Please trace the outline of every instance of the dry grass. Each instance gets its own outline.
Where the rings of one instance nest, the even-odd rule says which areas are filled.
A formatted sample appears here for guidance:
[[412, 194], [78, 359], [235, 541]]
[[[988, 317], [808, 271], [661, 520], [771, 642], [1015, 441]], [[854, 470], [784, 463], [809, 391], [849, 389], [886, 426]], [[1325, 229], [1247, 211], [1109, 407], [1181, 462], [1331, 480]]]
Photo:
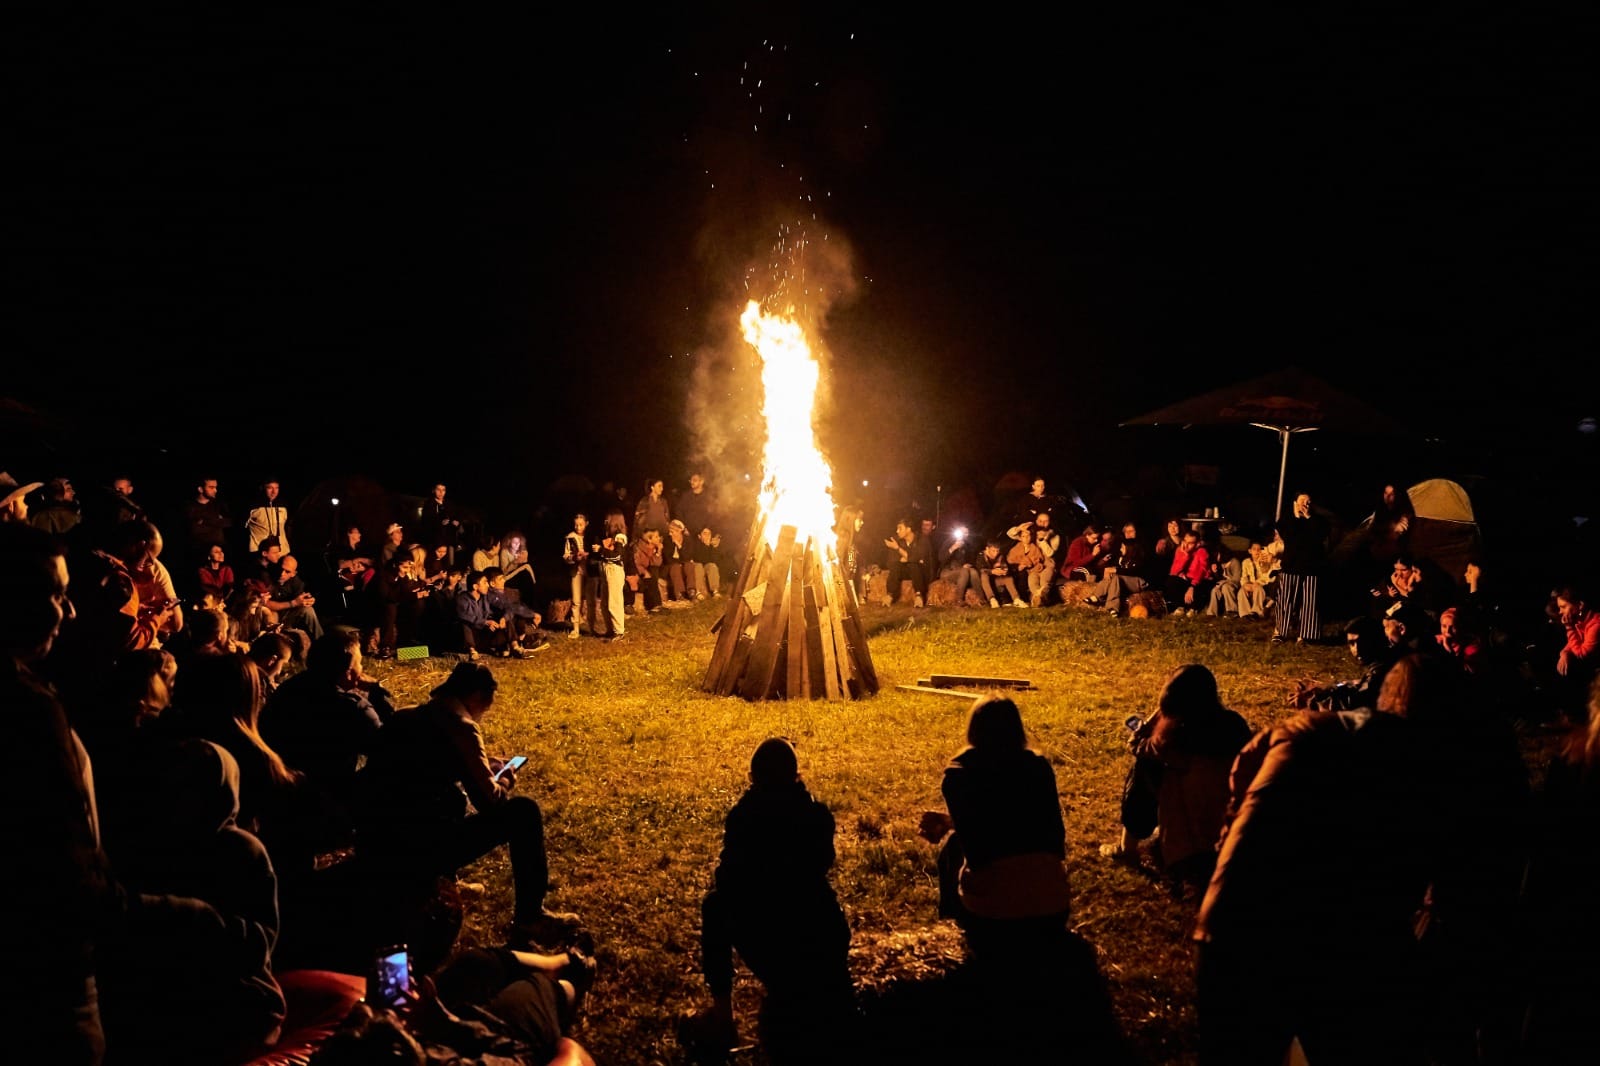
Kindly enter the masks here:
[[[808, 786], [833, 809], [838, 827], [835, 885], [853, 928], [852, 968], [863, 1003], [948, 972], [962, 956], [954, 926], [937, 919], [934, 850], [915, 835], [919, 813], [942, 804], [938, 788], [945, 761], [962, 746], [966, 701], [896, 690], [933, 672], [1031, 678], [1039, 691], [1019, 694], [1034, 745], [1055, 764], [1066, 819], [1076, 930], [1095, 947], [1119, 1021], [1137, 1053], [1150, 1062], [1191, 1062], [1194, 1024], [1188, 932], [1194, 903], [1172, 900], [1161, 885], [1098, 856], [1098, 845], [1117, 836], [1117, 800], [1126, 763], [1123, 720], [1129, 713], [1147, 714], [1164, 677], [1176, 665], [1197, 660], [1215, 671], [1226, 701], [1258, 727], [1284, 715], [1283, 697], [1297, 677], [1340, 678], [1354, 673], [1343, 647], [1269, 646], [1265, 624], [1229, 619], [1119, 620], [1071, 607], [1029, 611], [867, 609], [864, 617], [883, 691], [864, 702], [754, 702], [703, 695], [698, 687], [711, 653], [716, 606], [704, 605], [629, 622], [628, 640], [617, 645], [551, 633], [553, 648], [529, 660], [496, 666], [503, 687], [484, 726], [494, 752], [530, 756], [518, 785], [545, 807], [556, 908], [579, 911], [596, 938], [601, 974], [578, 1035], [602, 1063], [678, 1063], [687, 1061], [674, 1033], [678, 1014], [709, 1002], [697, 969], [699, 905], [716, 861], [723, 817], [745, 786], [748, 757], [762, 738], [780, 734], [795, 742]], [[469, 906], [463, 943], [489, 943], [509, 912], [509, 867], [501, 854], [462, 875], [489, 885], [485, 898]], [[374, 666], [399, 701], [417, 702], [449, 671], [449, 659]], [[742, 970], [735, 998], [742, 1018], [752, 1018], [760, 993]], [[757, 1050], [742, 1061], [765, 1062]]]

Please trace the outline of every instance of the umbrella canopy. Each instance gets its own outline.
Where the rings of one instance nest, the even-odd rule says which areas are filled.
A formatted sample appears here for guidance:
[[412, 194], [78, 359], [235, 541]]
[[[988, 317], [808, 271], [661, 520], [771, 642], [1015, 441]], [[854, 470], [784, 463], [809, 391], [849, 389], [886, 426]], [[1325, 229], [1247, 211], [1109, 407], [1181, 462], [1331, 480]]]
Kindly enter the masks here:
[[1396, 419], [1298, 367], [1290, 367], [1211, 391], [1124, 421], [1118, 425], [1174, 425], [1185, 426], [1249, 425], [1277, 432], [1281, 446], [1280, 470], [1275, 517], [1281, 514], [1289, 442], [1293, 434], [1325, 429], [1371, 434], [1403, 434], [1410, 431]]

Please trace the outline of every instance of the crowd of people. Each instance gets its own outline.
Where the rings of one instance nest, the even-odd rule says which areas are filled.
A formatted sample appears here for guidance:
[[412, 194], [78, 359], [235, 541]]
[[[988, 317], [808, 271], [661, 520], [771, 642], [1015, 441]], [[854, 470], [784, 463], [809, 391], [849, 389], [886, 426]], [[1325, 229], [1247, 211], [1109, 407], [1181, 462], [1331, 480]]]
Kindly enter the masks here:
[[[105, 515], [73, 509], [71, 485], [54, 484], [31, 514], [32, 486], [0, 474], [0, 694], [18, 731], [5, 816], [20, 921], [8, 924], [7, 955], [28, 979], [6, 1004], [7, 1031], [43, 1062], [239, 1062], [272, 1043], [287, 1009], [273, 972], [315, 955], [315, 942], [346, 919], [351, 893], [385, 899], [359, 937], [384, 942], [462, 868], [503, 847], [510, 857], [515, 900], [500, 952], [425, 956], [431, 1001], [445, 1016], [486, 1018], [505, 1053], [544, 1063], [567, 1036], [595, 971], [573, 915], [546, 907], [551, 880], [540, 804], [516, 788], [516, 765], [486, 751], [481, 726], [499, 687], [485, 657], [523, 657], [550, 646], [543, 629], [623, 639], [629, 618], [718, 597], [735, 568], [699, 474], [674, 500], [655, 479], [635, 509], [575, 514], [559, 548], [567, 579], [545, 594], [520, 531], [467, 539], [440, 483], [415, 535], [393, 522], [375, 549], [351, 526], [321, 558], [320, 595], [304, 578], [291, 517], [270, 481], [240, 529], [249, 563], [233, 569], [233, 526], [208, 478], [176, 521], [184, 563], [169, 570], [166, 535], [120, 479]], [[1600, 690], [1594, 682], [1600, 619], [1576, 584], [1551, 594], [1547, 670], [1530, 679], [1504, 658], [1476, 556], [1454, 590], [1432, 590], [1393, 525], [1373, 541], [1369, 603], [1342, 631], [1361, 675], [1337, 686], [1299, 686], [1284, 699], [1303, 713], [1256, 732], [1228, 707], [1211, 671], [1198, 662], [1178, 668], [1131, 729], [1120, 838], [1101, 849], [1110, 861], [1149, 865], [1195, 902], [1201, 1061], [1277, 1064], [1296, 1039], [1313, 1062], [1487, 1062], [1572, 1046], [1586, 1001], [1571, 975], [1592, 957], [1597, 927], [1580, 898], [1594, 872], [1587, 845], [1600, 817]], [[933, 582], [950, 580], [959, 606], [1056, 607], [1071, 582], [1091, 590], [1074, 601], [1111, 611], [1133, 596], [1158, 592], [1169, 612], [1271, 617], [1270, 641], [1324, 639], [1329, 532], [1306, 495], [1236, 558], [1217, 561], [1216, 534], [1174, 520], [1155, 544], [1088, 519], [1061, 533], [1040, 479], [1000, 541], [905, 516], [878, 550], [865, 544], [860, 510], [840, 509], [838, 559], [863, 597], [874, 565], [885, 573], [885, 603], [929, 607]], [[737, 955], [765, 987], [776, 1039], [803, 1047], [850, 1024], [849, 921], [828, 879], [835, 859], [832, 814], [804, 785], [794, 747], [775, 736], [752, 755], [749, 790], [730, 811], [714, 885], [703, 906], [702, 959], [711, 1004], [696, 1034], [724, 1048], [739, 1039], [729, 988]], [[1014, 976], [1045, 943], [1070, 953], [1071, 896], [1060, 798], [1052, 765], [1033, 750], [1015, 702], [980, 698], [942, 781], [946, 810], [925, 812], [919, 831], [937, 850], [939, 913], [960, 925], [975, 956]], [[461, 659], [423, 704], [402, 708], [363, 661], [435, 642]], [[1535, 788], [1511, 724], [1541, 690], [1561, 746]], [[327, 1063], [372, 1061], [407, 1021], [369, 1010], [328, 1051]], [[407, 1054], [458, 1030], [425, 1027], [417, 1017]]]

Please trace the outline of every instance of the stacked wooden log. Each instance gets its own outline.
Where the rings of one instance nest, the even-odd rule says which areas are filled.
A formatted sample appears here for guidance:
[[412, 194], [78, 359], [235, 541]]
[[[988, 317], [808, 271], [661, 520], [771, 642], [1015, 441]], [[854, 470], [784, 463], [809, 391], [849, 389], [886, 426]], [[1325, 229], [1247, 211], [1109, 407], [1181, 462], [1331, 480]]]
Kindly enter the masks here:
[[841, 577], [839, 567], [813, 539], [799, 544], [794, 526], [781, 526], [775, 547], [767, 545], [764, 516], [758, 516], [749, 541], [749, 554], [720, 619], [713, 627], [718, 639], [701, 688], [722, 695], [738, 694], [749, 700], [826, 698], [849, 699], [876, 693], [879, 688], [853, 590]]

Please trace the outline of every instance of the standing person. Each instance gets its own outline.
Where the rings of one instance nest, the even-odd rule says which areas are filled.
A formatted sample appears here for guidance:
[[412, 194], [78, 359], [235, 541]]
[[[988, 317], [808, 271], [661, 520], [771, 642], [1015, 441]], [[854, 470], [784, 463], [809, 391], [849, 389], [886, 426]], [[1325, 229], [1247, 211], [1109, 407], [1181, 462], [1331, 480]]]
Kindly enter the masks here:
[[596, 618], [591, 624], [592, 630], [603, 634], [609, 640], [616, 641], [625, 638], [625, 590], [627, 586], [627, 566], [624, 561], [629, 541], [626, 532], [626, 517], [620, 512], [612, 511], [607, 514], [600, 540], [590, 546], [591, 555], [597, 556], [601, 565]]
[[252, 553], [257, 551], [261, 542], [269, 536], [276, 536], [284, 552], [289, 553], [291, 549], [287, 528], [289, 521], [289, 510], [279, 502], [280, 484], [276, 479], [269, 479], [261, 484], [262, 500], [247, 512], [245, 527], [248, 540], [248, 551]]
[[850, 585], [858, 603], [865, 603], [866, 595], [863, 555], [863, 545], [859, 543], [858, 536], [864, 525], [864, 513], [860, 507], [846, 506], [840, 509], [835, 528], [836, 539], [836, 557], [841, 568], [844, 580]]
[[848, 963], [850, 927], [828, 877], [835, 861], [835, 821], [827, 806], [810, 794], [800, 774], [795, 749], [783, 738], [768, 738], [758, 746], [750, 761], [749, 786], [725, 819], [723, 843], [712, 886], [702, 902], [702, 968], [714, 1005], [700, 1021], [721, 1050], [739, 1043], [732, 1002], [735, 951], [761, 983], [767, 995], [765, 1015], [788, 1023], [795, 1035], [810, 1027], [818, 1043], [832, 1048], [848, 1042], [836, 1030], [854, 1006]]
[[639, 500], [634, 512], [633, 528], [631, 535], [634, 540], [640, 540], [645, 529], [655, 529], [665, 537], [672, 515], [670, 505], [664, 494], [665, 490], [664, 480], [654, 477], [647, 484], [646, 495]]
[[429, 548], [443, 544], [448, 550], [447, 555], [449, 563], [454, 564], [457, 552], [461, 549], [462, 523], [456, 514], [454, 506], [446, 503], [447, 485], [437, 481], [432, 487], [431, 497], [424, 502], [418, 524], [420, 541]]
[[1321, 638], [1321, 619], [1318, 602], [1319, 584], [1328, 559], [1329, 526], [1325, 520], [1313, 512], [1311, 494], [1301, 493], [1294, 498], [1291, 515], [1277, 523], [1277, 538], [1281, 543], [1275, 628], [1271, 641], [1275, 644], [1286, 642], [1293, 633], [1297, 643], [1318, 642]]
[[[706, 491], [704, 475], [698, 471], [693, 471], [689, 474], [687, 490], [678, 493], [672, 503], [673, 517], [682, 520], [691, 537], [697, 537], [700, 530], [708, 526], [716, 529], [721, 528], [721, 522], [712, 504], [710, 494]], [[705, 588], [703, 582], [696, 587]]]
[[569, 639], [577, 639], [580, 635], [580, 628], [587, 614], [591, 633], [597, 633], [591, 600], [596, 582], [594, 570], [590, 562], [590, 554], [587, 540], [588, 518], [581, 511], [573, 516], [573, 527], [563, 538], [563, 559], [568, 571], [571, 607], [569, 612], [571, 625]]
[[196, 495], [182, 508], [183, 532], [182, 544], [189, 559], [200, 559], [212, 544], [226, 545], [228, 535], [233, 526], [233, 521], [226, 504], [219, 497], [218, 480], [204, 477], [195, 484]]

